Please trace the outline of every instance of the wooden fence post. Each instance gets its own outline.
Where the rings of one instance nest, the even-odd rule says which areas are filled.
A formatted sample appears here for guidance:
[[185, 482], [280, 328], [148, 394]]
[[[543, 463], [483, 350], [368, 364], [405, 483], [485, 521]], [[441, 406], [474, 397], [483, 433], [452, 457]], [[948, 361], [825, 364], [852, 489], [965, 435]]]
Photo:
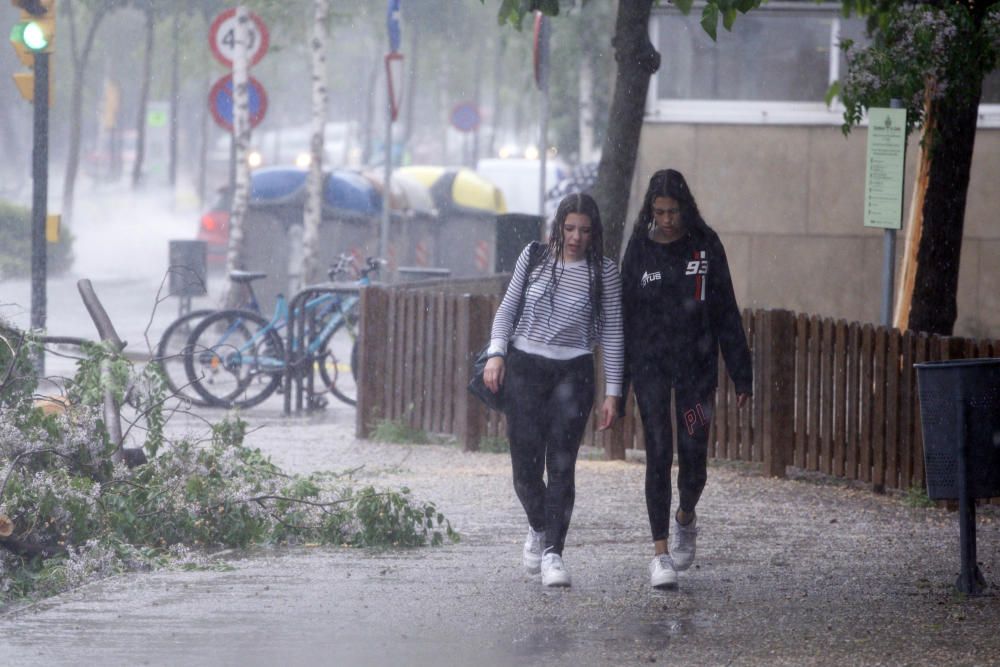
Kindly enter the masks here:
[[795, 318], [792, 312], [785, 310], [765, 311], [762, 324], [764, 328], [763, 377], [758, 385], [762, 389], [763, 443], [764, 474], [774, 477], [786, 477], [786, 467], [791, 461], [791, 453], [794, 442], [795, 355]]
[[471, 376], [471, 371], [475, 356], [480, 348], [488, 342], [489, 328], [487, 324], [483, 333], [483, 320], [488, 320], [490, 315], [488, 298], [464, 294], [459, 298], [456, 322], [455, 383], [459, 389], [455, 403], [455, 434], [461, 443], [464, 451], [476, 451], [479, 447], [479, 442], [486, 431], [485, 409], [465, 388]]
[[[358, 351], [358, 390], [356, 416], [356, 438], [366, 438], [370, 435], [375, 419], [385, 414], [384, 406], [379, 403], [383, 394], [382, 388], [386, 380], [385, 365], [386, 357], [384, 348], [387, 342], [391, 345], [391, 335], [386, 335], [388, 331], [388, 292], [384, 288], [369, 286], [361, 289], [360, 300], [361, 317], [357, 341]], [[370, 331], [373, 335], [365, 335]]]

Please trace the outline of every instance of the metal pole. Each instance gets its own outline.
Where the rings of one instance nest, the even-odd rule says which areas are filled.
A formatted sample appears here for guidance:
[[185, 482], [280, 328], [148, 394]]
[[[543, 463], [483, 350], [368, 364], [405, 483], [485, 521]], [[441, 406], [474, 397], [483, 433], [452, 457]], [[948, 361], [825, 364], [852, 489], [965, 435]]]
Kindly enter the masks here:
[[[33, 162], [33, 194], [31, 238], [32, 245], [31, 264], [31, 329], [43, 331], [46, 327], [46, 306], [47, 255], [46, 240], [48, 153], [49, 68], [49, 53], [36, 53], [34, 59]], [[43, 348], [39, 347], [36, 352], [34, 362], [36, 373], [39, 377], [44, 375], [45, 358]]]
[[[893, 304], [895, 288], [894, 282], [896, 245], [896, 229], [884, 229], [882, 286], [883, 287], [880, 314], [882, 325], [888, 328], [893, 325]], [[890, 108], [898, 109], [903, 107], [901, 99], [893, 98], [890, 102]], [[905, 171], [905, 151], [904, 153], [904, 173]]]
[[389, 255], [388, 250], [390, 227], [390, 203], [392, 160], [392, 103], [387, 87], [385, 134], [385, 152], [383, 178], [383, 195], [379, 251], [379, 258], [388, 259]]
[[966, 401], [963, 397], [957, 401], [958, 433], [956, 472], [959, 502], [960, 554], [960, 573], [955, 585], [959, 591], [968, 595], [978, 595], [983, 591], [985, 581], [977, 563], [975, 504], [972, 500], [969, 484], [968, 466], [970, 453], [968, 445]]

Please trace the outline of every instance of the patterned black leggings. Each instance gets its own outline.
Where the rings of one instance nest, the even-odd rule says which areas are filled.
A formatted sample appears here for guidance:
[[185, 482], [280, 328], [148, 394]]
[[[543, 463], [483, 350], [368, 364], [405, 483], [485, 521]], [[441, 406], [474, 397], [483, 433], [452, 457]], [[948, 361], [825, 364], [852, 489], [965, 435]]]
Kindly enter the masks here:
[[707, 444], [714, 407], [714, 393], [697, 392], [682, 384], [672, 384], [664, 374], [656, 372], [646, 372], [634, 376], [633, 383], [645, 435], [646, 461], [645, 496], [653, 541], [667, 539], [669, 534], [671, 495], [671, 470], [673, 455], [673, 431], [670, 412], [671, 390], [674, 390], [677, 432], [679, 506], [686, 513], [693, 512], [707, 481]]
[[[569, 360], [555, 360], [523, 352], [510, 346], [506, 360], [504, 393], [515, 491], [526, 513], [530, 525], [537, 531], [546, 531], [545, 547], [558, 554], [562, 553], [575, 499], [575, 465], [579, 448], [594, 400], [594, 373], [593, 356], [588, 354]], [[547, 470], [547, 483], [542, 479]]]

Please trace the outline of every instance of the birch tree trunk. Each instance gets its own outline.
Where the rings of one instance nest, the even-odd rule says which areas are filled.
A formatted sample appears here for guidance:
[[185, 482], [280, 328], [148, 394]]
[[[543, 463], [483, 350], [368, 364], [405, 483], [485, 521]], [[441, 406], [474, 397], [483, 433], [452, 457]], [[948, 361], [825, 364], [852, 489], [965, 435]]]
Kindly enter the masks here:
[[310, 46], [311, 51], [312, 101], [312, 131], [310, 145], [311, 155], [303, 222], [303, 263], [301, 273], [306, 285], [321, 281], [319, 262], [319, 231], [322, 215], [322, 192], [324, 129], [327, 112], [326, 61], [325, 54], [328, 40], [327, 23], [329, 12], [329, 0], [314, 0], [313, 34]]
[[[249, 186], [249, 165], [247, 160], [250, 138], [248, 73], [249, 14], [246, 6], [240, 5], [236, 11], [236, 19], [235, 44], [233, 66], [233, 123], [235, 139], [235, 178], [229, 224], [229, 241], [226, 265], [227, 275], [234, 270], [245, 269], [244, 226], [248, 206]], [[226, 301], [227, 307], [234, 307], [238, 304], [240, 292], [235, 283], [230, 282]]]
[[604, 231], [605, 255], [617, 261], [620, 255], [626, 220], [630, 189], [636, 161], [650, 77], [659, 69], [660, 56], [649, 40], [648, 27], [653, 0], [619, 0], [613, 43], [617, 65], [615, 84], [607, 132], [604, 139], [594, 196], [600, 208]]
[[140, 94], [136, 123], [136, 153], [132, 171], [131, 182], [132, 188], [136, 189], [141, 185], [143, 178], [143, 167], [145, 154], [146, 120], [152, 69], [152, 58], [155, 36], [154, 11], [148, 7], [145, 11], [145, 47]]

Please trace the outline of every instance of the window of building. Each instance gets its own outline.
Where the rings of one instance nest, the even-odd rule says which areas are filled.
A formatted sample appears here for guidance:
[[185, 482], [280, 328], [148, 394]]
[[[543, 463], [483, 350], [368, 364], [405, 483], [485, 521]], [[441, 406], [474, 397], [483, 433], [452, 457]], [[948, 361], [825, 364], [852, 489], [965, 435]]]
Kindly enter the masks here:
[[[782, 2], [778, 0], [739, 17], [731, 33], [720, 26], [715, 43], [700, 26], [700, 8], [696, 5], [688, 17], [664, 3], [654, 12], [650, 27], [651, 39], [661, 55], [661, 68], [651, 81], [647, 112], [650, 121], [769, 124], [842, 124], [844, 108], [838, 102], [828, 108], [824, 99], [830, 84], [846, 73], [846, 61], [839, 45], [843, 38], [865, 44], [864, 18], [842, 18], [840, 2]], [[1000, 127], [1000, 72], [994, 72], [984, 83], [980, 125]]]

